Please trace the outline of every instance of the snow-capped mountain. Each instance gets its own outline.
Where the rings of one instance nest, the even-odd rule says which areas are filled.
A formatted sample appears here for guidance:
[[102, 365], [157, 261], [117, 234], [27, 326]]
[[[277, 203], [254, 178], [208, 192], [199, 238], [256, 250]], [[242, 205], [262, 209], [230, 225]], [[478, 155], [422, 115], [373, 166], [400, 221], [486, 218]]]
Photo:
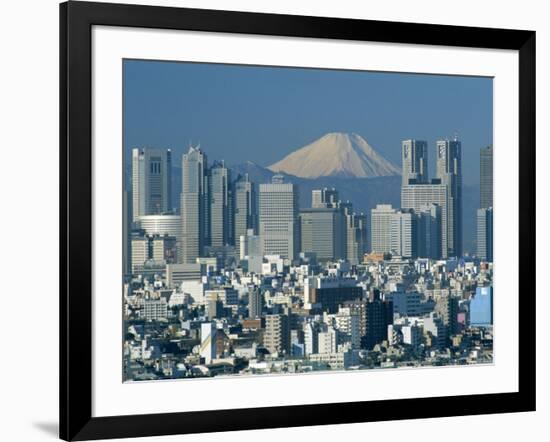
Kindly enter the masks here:
[[274, 172], [282, 172], [304, 178], [316, 178], [325, 176], [366, 178], [397, 175], [401, 175], [399, 168], [374, 150], [363, 137], [357, 134], [335, 133], [329, 133], [314, 142], [295, 151], [267, 168]]

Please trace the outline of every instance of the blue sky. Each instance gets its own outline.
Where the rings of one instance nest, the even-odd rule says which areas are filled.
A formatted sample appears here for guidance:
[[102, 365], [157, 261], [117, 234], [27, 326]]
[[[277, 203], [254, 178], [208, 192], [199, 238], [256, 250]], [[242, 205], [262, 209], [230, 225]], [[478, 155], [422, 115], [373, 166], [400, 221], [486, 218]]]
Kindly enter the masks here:
[[191, 63], [126, 60], [124, 67], [124, 112], [125, 149], [127, 153], [132, 147], [150, 146], [174, 149], [178, 163], [180, 154], [191, 143], [199, 143], [210, 159], [225, 159], [229, 165], [251, 160], [265, 166], [279, 160], [289, 153], [329, 132], [355, 132], [361, 135], [377, 150], [400, 167], [400, 144], [402, 139], [413, 138], [428, 140], [431, 167], [434, 163], [436, 139], [452, 137], [456, 131], [463, 144], [463, 170], [465, 183], [477, 184], [479, 177], [479, 148], [492, 143], [492, 121], [493, 107], [492, 80], [487, 78], [268, 67]]

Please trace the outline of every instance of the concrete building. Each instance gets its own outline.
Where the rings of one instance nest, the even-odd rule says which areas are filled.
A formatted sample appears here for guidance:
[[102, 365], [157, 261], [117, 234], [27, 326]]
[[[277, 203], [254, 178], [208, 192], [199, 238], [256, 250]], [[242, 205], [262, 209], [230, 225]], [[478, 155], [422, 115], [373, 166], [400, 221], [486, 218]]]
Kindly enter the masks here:
[[290, 327], [288, 315], [280, 314], [271, 314], [266, 316], [265, 330], [263, 340], [264, 347], [272, 354], [276, 354], [280, 356], [290, 354]]
[[476, 239], [477, 247], [477, 257], [484, 261], [493, 262], [493, 208], [481, 208], [477, 210], [477, 241]]
[[215, 162], [209, 171], [208, 182], [209, 220], [209, 245], [215, 247], [219, 247], [231, 244], [234, 233], [230, 230], [233, 225], [231, 206], [231, 175], [230, 171], [223, 162]]
[[470, 301], [470, 326], [485, 327], [493, 325], [493, 288], [489, 286], [485, 287], [477, 287], [475, 294]]
[[372, 252], [379, 253], [390, 253], [392, 248], [391, 239], [391, 217], [396, 211], [391, 205], [379, 204], [373, 209], [371, 209], [371, 246]]
[[427, 204], [429, 205], [422, 206], [417, 213], [418, 217], [418, 235], [417, 256], [423, 258], [440, 259], [442, 251], [441, 241], [442, 237], [442, 218], [441, 207], [436, 204]]
[[138, 148], [133, 148], [132, 153], [132, 219], [135, 223], [140, 216], [165, 213], [171, 210], [171, 187], [172, 161], [170, 149]]
[[417, 255], [418, 231], [417, 217], [413, 211], [409, 209], [402, 209], [390, 215], [390, 239], [391, 247], [390, 252], [394, 255], [401, 256], [404, 258], [415, 258]]
[[143, 306], [143, 311], [144, 319], [148, 321], [156, 321], [167, 318], [167, 304], [166, 299], [162, 298], [154, 300], [145, 300]]
[[238, 178], [234, 185], [234, 234], [236, 250], [241, 251], [241, 236], [247, 236], [249, 230], [252, 230], [253, 235], [255, 231], [257, 222], [256, 196], [254, 183], [249, 180], [248, 175]]
[[301, 251], [305, 253], [314, 253], [318, 261], [323, 261], [341, 259], [345, 258], [345, 245], [344, 238], [345, 232], [344, 217], [341, 210], [334, 208], [320, 208], [315, 208], [301, 209], [300, 214]]
[[413, 139], [402, 140], [402, 185], [405, 186], [409, 184], [411, 179], [414, 184], [428, 183], [428, 155], [427, 142]]
[[493, 145], [480, 149], [480, 208], [488, 208], [493, 207]]
[[188, 152], [182, 156], [182, 187], [180, 207], [181, 213], [180, 212], [182, 226], [181, 231], [181, 243], [179, 261], [182, 263], [195, 263], [196, 258], [203, 255], [204, 247], [207, 243], [209, 220], [208, 214], [206, 177], [207, 171], [207, 156], [198, 148], [190, 147]]
[[166, 267], [166, 279], [168, 287], [175, 288], [179, 286], [184, 281], [201, 281], [201, 265], [196, 263], [191, 264], [168, 264]]
[[447, 227], [448, 231], [447, 238], [448, 256], [462, 256], [463, 250], [463, 218], [462, 185], [462, 150], [461, 143], [455, 136], [455, 140], [437, 140], [436, 178], [440, 180], [441, 184], [446, 185], [448, 192], [448, 208]]
[[446, 258], [453, 255], [454, 251], [450, 247], [448, 243], [448, 236], [454, 234], [452, 225], [449, 225], [448, 220], [452, 218], [453, 206], [448, 204], [449, 199], [447, 186], [441, 183], [437, 180], [432, 180], [432, 184], [410, 184], [401, 188], [401, 207], [404, 209], [411, 209], [420, 214], [426, 207], [434, 204], [439, 206], [441, 211], [441, 258]]
[[158, 235], [162, 236], [167, 235], [180, 239], [181, 235], [181, 218], [179, 215], [167, 214], [159, 214], [157, 215], [149, 215], [139, 216], [136, 223], [138, 229], [142, 229], [146, 235]]
[[259, 288], [255, 288], [248, 290], [248, 317], [253, 319], [254, 318], [258, 318], [262, 316], [264, 300], [263, 299], [263, 295]]
[[334, 188], [324, 188], [322, 189], [318, 189], [312, 190], [312, 201], [311, 208], [333, 208], [337, 207], [339, 200], [338, 191]]
[[279, 255], [284, 258], [292, 260], [298, 256], [300, 244], [299, 234], [298, 199], [298, 190], [296, 185], [289, 183], [284, 183], [282, 175], [275, 175], [270, 184], [260, 184], [259, 189], [259, 234], [262, 246], [262, 255]]
[[200, 356], [205, 359], [205, 364], [211, 364], [213, 360], [217, 357], [217, 337], [218, 331], [215, 322], [206, 322], [201, 324], [201, 333]]

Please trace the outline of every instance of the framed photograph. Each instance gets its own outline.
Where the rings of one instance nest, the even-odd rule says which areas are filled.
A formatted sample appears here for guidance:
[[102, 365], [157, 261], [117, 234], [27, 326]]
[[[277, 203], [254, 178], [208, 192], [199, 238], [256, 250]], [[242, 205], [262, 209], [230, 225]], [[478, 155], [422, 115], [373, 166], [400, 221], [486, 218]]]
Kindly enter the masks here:
[[526, 411], [535, 410], [535, 33], [530, 31], [188, 9], [69, 1], [60, 5], [60, 222], [60, 438], [81, 440]]

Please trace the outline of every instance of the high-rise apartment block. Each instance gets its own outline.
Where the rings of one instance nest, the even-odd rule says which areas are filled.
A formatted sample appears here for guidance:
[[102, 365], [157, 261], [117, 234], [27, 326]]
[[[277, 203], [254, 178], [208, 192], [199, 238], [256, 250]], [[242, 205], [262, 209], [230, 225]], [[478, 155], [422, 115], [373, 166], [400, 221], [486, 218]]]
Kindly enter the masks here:
[[270, 314], [266, 316], [265, 329], [263, 341], [264, 347], [272, 354], [277, 354], [280, 356], [286, 354], [288, 355], [290, 351], [290, 324], [288, 315], [280, 314]]

